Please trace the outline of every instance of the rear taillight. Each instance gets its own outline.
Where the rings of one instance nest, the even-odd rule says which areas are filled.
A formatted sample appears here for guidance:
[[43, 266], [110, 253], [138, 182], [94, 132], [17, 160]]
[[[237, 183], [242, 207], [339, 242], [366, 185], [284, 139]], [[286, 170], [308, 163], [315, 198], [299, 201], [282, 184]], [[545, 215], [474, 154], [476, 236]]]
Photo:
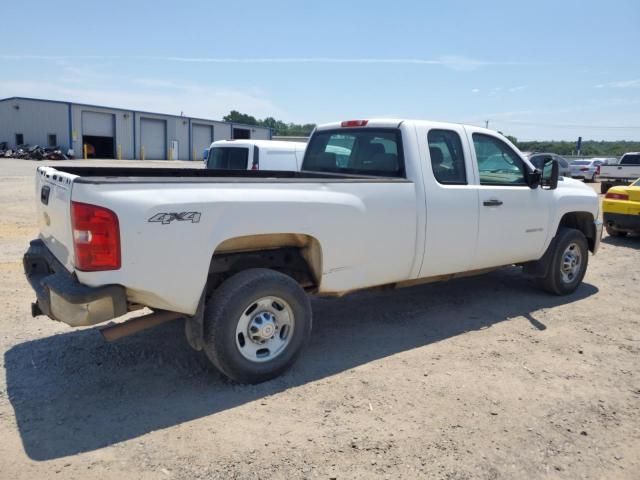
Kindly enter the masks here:
[[596, 169], [596, 175], [600, 175], [600, 165], [598, 165]]
[[342, 121], [341, 123], [341, 127], [363, 127], [367, 125], [368, 121], [369, 120], [350, 120], [346, 121]]
[[587, 167], [584, 167], [580, 168], [580, 171], [588, 171], [588, 168]]
[[102, 207], [84, 203], [72, 202], [72, 224], [75, 255], [75, 267], [82, 271], [92, 271], [115, 270], [121, 268], [120, 238], [118, 216], [112, 211]]
[[611, 192], [608, 192], [605, 196], [606, 199], [619, 200], [627, 200], [630, 198], [627, 194]]

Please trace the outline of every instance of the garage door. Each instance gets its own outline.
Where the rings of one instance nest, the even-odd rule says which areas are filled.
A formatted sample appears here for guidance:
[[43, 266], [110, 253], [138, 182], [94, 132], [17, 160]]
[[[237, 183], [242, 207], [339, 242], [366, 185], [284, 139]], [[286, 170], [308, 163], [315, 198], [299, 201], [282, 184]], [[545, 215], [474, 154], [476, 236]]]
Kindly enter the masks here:
[[146, 118], [141, 118], [140, 140], [141, 150], [144, 149], [144, 158], [151, 160], [163, 160], [167, 158], [166, 151], [166, 121], [162, 120]]
[[192, 124], [192, 146], [193, 150], [192, 152], [193, 160], [201, 160], [204, 149], [207, 149], [213, 141], [213, 126], [200, 124]]
[[90, 158], [98, 158], [109, 159], [114, 158], [115, 136], [115, 118], [114, 114], [90, 111], [82, 111], [81, 118], [82, 125], [81, 126], [82, 132], [83, 156]]
[[115, 122], [114, 115], [105, 113], [86, 111], [82, 111], [82, 134], [87, 136], [110, 137], [115, 137]]

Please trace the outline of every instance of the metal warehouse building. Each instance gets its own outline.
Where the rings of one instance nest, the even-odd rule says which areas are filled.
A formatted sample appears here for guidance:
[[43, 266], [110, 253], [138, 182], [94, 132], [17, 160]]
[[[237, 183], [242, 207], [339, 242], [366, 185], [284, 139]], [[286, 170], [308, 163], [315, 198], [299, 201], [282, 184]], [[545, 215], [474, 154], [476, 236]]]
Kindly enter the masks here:
[[74, 150], [76, 157], [82, 157], [85, 149], [89, 158], [201, 160], [204, 149], [213, 141], [235, 139], [271, 139], [270, 128], [243, 125], [220, 121], [67, 102], [17, 97], [0, 99], [0, 142], [6, 142], [11, 149], [23, 144], [46, 146], [58, 146], [65, 152], [70, 148]]

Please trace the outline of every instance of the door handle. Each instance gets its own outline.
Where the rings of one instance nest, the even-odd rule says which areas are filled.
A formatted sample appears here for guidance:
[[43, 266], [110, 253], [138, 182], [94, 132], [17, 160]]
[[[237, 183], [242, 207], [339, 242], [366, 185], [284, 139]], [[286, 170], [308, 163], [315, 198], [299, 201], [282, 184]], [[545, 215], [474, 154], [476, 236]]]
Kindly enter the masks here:
[[483, 200], [483, 205], [488, 207], [495, 206], [499, 206], [503, 204], [504, 203], [500, 200], [496, 199], [492, 199], [484, 201]]

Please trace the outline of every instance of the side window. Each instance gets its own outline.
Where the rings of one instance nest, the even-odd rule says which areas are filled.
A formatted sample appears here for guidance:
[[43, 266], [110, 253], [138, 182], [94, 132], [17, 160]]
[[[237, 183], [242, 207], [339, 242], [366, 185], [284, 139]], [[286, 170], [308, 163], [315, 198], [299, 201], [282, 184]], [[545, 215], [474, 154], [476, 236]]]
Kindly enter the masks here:
[[525, 164], [515, 152], [506, 144], [497, 138], [485, 134], [473, 133], [473, 139], [474, 147], [478, 164], [480, 183], [482, 185], [526, 185], [526, 175]]
[[430, 130], [428, 134], [428, 142], [432, 167], [435, 178], [441, 184], [453, 184], [462, 185], [467, 184], [466, 172], [461, 140], [459, 136], [456, 132], [448, 130]]

